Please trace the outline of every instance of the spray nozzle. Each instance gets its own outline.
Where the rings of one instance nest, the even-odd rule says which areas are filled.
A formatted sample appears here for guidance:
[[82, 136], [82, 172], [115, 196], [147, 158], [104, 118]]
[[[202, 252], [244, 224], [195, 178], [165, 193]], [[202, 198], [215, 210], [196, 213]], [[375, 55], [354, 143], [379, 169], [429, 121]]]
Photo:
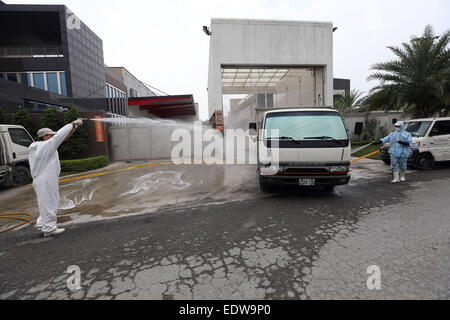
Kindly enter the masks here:
[[73, 123], [75, 126], [76, 127], [81, 126], [83, 123], [83, 118], [78, 118], [78, 119], [73, 122]]

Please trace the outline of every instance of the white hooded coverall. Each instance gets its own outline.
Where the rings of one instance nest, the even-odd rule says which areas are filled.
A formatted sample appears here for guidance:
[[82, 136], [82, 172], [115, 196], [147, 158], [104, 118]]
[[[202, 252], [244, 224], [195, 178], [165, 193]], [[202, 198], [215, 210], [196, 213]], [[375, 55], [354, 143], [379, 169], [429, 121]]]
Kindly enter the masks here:
[[36, 224], [42, 227], [42, 232], [51, 232], [56, 229], [57, 215], [59, 203], [59, 177], [61, 169], [57, 149], [74, 128], [72, 124], [67, 124], [56, 133], [51, 139], [44, 141], [40, 141], [32, 143], [29, 148], [29, 161], [33, 182], [33, 186], [37, 196], [38, 206], [40, 214]]

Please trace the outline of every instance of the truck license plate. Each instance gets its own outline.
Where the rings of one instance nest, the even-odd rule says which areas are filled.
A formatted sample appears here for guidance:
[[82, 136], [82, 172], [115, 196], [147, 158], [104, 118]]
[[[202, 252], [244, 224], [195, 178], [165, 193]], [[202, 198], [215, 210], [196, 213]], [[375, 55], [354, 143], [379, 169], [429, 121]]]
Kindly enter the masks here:
[[315, 179], [299, 179], [299, 186], [314, 186], [315, 184]]

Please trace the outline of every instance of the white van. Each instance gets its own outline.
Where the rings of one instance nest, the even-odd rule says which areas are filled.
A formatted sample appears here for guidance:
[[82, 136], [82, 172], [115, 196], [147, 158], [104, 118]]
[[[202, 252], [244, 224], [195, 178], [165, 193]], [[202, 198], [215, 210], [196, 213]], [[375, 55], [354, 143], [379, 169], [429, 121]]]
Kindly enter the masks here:
[[435, 162], [450, 161], [450, 117], [445, 117], [443, 118], [438, 118], [416, 119], [405, 121], [405, 130], [411, 133], [414, 144], [412, 148], [412, 153], [408, 160], [408, 164], [422, 170], [429, 170], [434, 166]]
[[257, 109], [257, 123], [249, 123], [249, 128], [257, 130], [257, 142], [258, 173], [261, 190], [267, 193], [272, 185], [321, 186], [328, 191], [332, 191], [336, 185], [348, 184], [350, 177], [351, 146], [344, 122], [339, 112], [331, 108], [319, 108], [293, 108]]
[[28, 159], [29, 151], [28, 146], [35, 141], [23, 126], [17, 125], [8, 125], [0, 124], [0, 186], [17, 186], [30, 183], [31, 177]]

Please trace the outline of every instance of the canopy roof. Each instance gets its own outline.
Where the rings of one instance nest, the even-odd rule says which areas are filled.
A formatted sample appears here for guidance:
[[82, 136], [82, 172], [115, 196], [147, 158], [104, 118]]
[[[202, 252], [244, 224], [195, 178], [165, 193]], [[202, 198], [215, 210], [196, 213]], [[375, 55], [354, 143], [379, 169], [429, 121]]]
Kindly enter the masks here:
[[139, 106], [140, 110], [147, 110], [149, 114], [153, 114], [159, 117], [164, 118], [183, 115], [196, 115], [196, 110], [194, 102], [193, 95], [175, 95], [173, 96], [161, 96], [139, 97], [128, 98], [128, 106]]

